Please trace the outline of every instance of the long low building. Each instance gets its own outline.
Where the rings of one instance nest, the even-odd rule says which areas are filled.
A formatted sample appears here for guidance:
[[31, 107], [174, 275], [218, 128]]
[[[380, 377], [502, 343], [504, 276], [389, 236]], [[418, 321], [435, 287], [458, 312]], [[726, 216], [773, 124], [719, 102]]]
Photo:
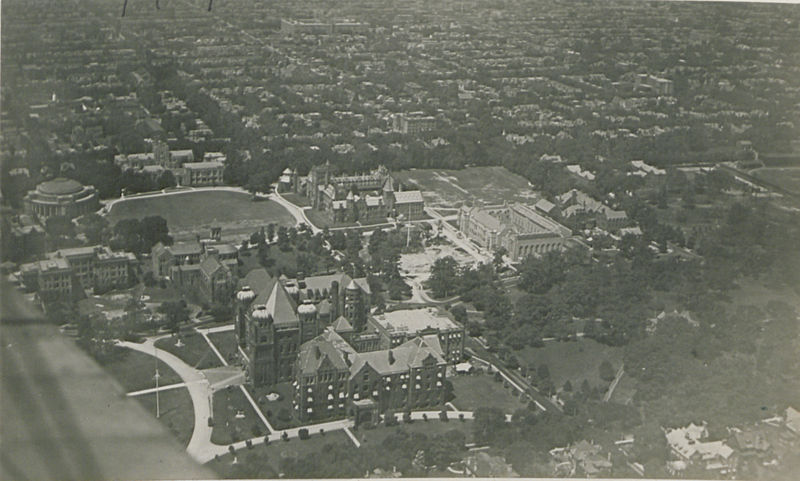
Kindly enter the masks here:
[[465, 336], [465, 328], [453, 319], [449, 313], [431, 307], [415, 309], [404, 309], [387, 312], [370, 317], [367, 322], [369, 327], [380, 335], [381, 341], [381, 348], [388, 349], [396, 347], [418, 336], [433, 336], [433, 343], [438, 343], [448, 362], [455, 363], [460, 362], [463, 355]]
[[572, 235], [570, 229], [536, 212], [534, 208], [520, 203], [481, 207], [462, 207], [459, 213], [459, 230], [478, 245], [490, 250], [495, 250], [501, 247], [505, 248], [509, 257], [515, 262], [521, 261], [525, 256], [533, 254], [537, 255], [556, 250], [563, 250]]

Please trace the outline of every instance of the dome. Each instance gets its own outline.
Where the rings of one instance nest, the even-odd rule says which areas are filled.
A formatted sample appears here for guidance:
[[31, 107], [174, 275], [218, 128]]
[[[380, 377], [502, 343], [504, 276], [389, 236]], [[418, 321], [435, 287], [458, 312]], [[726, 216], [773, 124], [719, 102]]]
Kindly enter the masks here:
[[57, 178], [52, 180], [43, 182], [37, 186], [37, 191], [43, 194], [56, 195], [65, 195], [78, 193], [83, 190], [83, 185], [74, 180], [65, 178]]
[[301, 305], [298, 308], [297, 312], [300, 314], [315, 314], [317, 311], [316, 307], [313, 304], [309, 303], [305, 303]]
[[264, 320], [269, 319], [270, 315], [265, 305], [259, 305], [254, 309], [252, 313], [252, 318], [260, 320]]
[[252, 300], [255, 296], [255, 292], [248, 286], [244, 286], [241, 291], [238, 292], [236, 296], [238, 301], [248, 301]]

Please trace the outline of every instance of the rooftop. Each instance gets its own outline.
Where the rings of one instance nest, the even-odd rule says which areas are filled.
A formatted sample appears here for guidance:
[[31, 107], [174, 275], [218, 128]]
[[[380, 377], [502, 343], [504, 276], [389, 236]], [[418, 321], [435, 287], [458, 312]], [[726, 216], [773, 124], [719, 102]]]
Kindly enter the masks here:
[[65, 178], [56, 178], [52, 180], [43, 182], [38, 185], [36, 190], [42, 194], [57, 195], [64, 195], [79, 193], [83, 188], [82, 184], [74, 180]]
[[428, 328], [434, 328], [442, 331], [461, 328], [458, 324], [446, 315], [433, 308], [428, 307], [426, 308], [397, 310], [374, 316], [373, 319], [390, 332], [405, 332], [412, 335], [415, 333]]

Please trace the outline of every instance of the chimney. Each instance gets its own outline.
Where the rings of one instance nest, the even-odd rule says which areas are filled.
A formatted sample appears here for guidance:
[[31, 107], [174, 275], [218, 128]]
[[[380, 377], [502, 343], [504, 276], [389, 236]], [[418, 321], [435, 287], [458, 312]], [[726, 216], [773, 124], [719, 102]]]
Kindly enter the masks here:
[[395, 358], [392, 350], [390, 349], [388, 352], [388, 360], [390, 365], [394, 364], [395, 360]]
[[315, 345], [314, 347], [314, 351], [316, 359], [320, 359], [322, 354], [320, 349], [318, 345]]

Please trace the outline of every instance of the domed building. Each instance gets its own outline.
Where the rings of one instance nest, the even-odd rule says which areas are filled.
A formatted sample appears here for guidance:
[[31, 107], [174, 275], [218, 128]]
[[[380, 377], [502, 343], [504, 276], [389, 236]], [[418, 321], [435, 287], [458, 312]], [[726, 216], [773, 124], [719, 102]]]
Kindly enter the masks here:
[[70, 218], [97, 211], [100, 207], [97, 192], [93, 186], [85, 186], [75, 180], [64, 178], [56, 178], [51, 180], [40, 183], [35, 190], [28, 192], [24, 199], [24, 205], [26, 213], [35, 215], [42, 221], [53, 216], [64, 216]]

